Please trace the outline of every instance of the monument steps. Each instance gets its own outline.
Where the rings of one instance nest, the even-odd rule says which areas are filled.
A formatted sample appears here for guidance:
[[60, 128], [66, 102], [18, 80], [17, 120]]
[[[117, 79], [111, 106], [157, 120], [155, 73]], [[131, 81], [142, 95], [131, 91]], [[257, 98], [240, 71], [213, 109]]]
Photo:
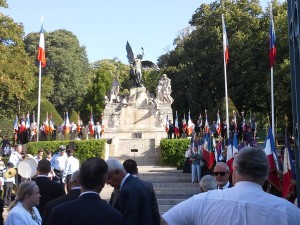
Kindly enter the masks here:
[[[177, 170], [176, 168], [156, 166], [138, 166], [139, 170], [139, 178], [152, 183], [155, 191], [158, 203], [160, 214], [162, 214], [175, 205], [181, 202], [194, 195], [199, 193], [199, 187], [198, 183], [191, 183], [191, 174], [187, 173], [183, 173], [182, 170]], [[109, 200], [113, 188], [106, 184], [100, 195], [102, 199]]]

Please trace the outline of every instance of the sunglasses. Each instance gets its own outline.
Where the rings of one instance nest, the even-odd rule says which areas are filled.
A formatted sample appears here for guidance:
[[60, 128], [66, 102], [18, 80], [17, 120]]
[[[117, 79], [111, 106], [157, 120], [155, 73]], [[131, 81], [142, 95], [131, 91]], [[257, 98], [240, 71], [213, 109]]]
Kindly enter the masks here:
[[225, 176], [226, 172], [213, 172], [213, 175], [216, 176], [220, 175], [221, 176]]

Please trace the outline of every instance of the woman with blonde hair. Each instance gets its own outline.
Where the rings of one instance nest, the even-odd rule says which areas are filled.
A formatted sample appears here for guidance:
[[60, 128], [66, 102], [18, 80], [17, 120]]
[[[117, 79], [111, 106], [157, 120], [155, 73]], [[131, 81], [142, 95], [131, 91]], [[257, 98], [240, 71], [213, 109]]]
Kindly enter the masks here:
[[8, 210], [9, 208], [9, 213], [7, 218], [5, 222], [5, 225], [13, 225], [17, 224], [28, 225], [40, 225], [42, 224], [42, 220], [40, 215], [36, 207], [35, 206], [39, 204], [40, 195], [39, 191], [39, 187], [37, 185], [34, 181], [28, 181], [20, 184], [16, 196], [15, 200], [9, 205]]

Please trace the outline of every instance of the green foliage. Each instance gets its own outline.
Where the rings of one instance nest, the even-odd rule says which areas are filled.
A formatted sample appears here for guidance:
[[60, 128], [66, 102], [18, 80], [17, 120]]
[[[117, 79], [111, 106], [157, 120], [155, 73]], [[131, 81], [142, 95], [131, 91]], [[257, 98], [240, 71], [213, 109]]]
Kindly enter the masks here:
[[[41, 110], [40, 113], [40, 123], [41, 125], [46, 120], [47, 112], [50, 121], [50, 116], [52, 113], [52, 116], [53, 120], [56, 125], [60, 125], [63, 121], [62, 117], [61, 117], [52, 103], [45, 99], [42, 99], [40, 105]], [[35, 109], [35, 113], [36, 121], [37, 123], [37, 111], [38, 107], [36, 104]]]
[[[43, 71], [43, 76], [48, 77], [48, 79], [45, 85], [49, 91], [45, 92], [43, 96], [47, 97], [60, 112], [73, 110], [78, 110], [86, 93], [91, 78], [90, 67], [87, 57], [85, 47], [80, 46], [78, 39], [72, 32], [65, 30], [57, 30], [49, 33], [45, 32], [45, 44], [47, 65]], [[30, 56], [36, 58], [37, 52], [36, 45], [38, 42], [39, 33], [31, 33], [25, 37], [26, 50]]]
[[77, 124], [78, 118], [78, 113], [76, 111], [72, 111], [69, 115], [69, 119], [70, 123], [73, 122], [76, 124]]
[[[76, 150], [74, 152], [74, 156], [79, 159], [80, 163], [81, 163], [87, 159], [93, 157], [100, 157], [104, 158], [105, 154], [105, 145], [106, 141], [104, 140], [92, 140], [86, 141], [82, 140], [80, 141], [75, 141], [76, 146]], [[58, 149], [60, 145], [67, 145], [71, 142], [65, 141], [44, 141], [42, 142], [29, 142], [27, 145], [27, 150], [29, 154], [36, 155], [39, 149], [43, 149], [44, 151], [49, 150], [51, 150], [54, 154], [54, 152], [58, 152]]]
[[[33, 62], [26, 53], [23, 41], [24, 30], [22, 25], [15, 23], [11, 18], [0, 13], [0, 88], [0, 100], [1, 114], [9, 118], [18, 111], [19, 107], [24, 111], [30, 110], [30, 100], [29, 96], [35, 85], [34, 80], [34, 74], [35, 70]], [[7, 6], [6, 1], [0, 2], [0, 7]]]
[[2, 137], [7, 135], [9, 137], [10, 141], [13, 140], [14, 136], [13, 119], [9, 119], [5, 117], [1, 116], [0, 119], [0, 128], [1, 130], [0, 135], [1, 139]]
[[161, 153], [161, 158], [163, 165], [175, 167], [180, 168], [182, 168], [185, 160], [185, 153], [189, 145], [190, 141], [190, 139], [163, 139], [160, 141]]

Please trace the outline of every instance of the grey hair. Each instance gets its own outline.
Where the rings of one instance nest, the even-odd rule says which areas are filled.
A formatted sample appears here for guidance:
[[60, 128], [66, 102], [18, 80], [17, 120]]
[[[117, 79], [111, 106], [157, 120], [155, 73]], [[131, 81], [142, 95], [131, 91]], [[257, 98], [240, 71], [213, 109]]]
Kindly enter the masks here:
[[225, 168], [226, 172], [229, 172], [229, 168], [227, 164], [223, 162], [217, 162], [215, 166], [218, 165], [223, 166], [221, 167]]
[[264, 151], [258, 147], [243, 147], [238, 153], [235, 157], [233, 165], [239, 175], [248, 178], [255, 180], [262, 179], [266, 179], [268, 178], [269, 170], [269, 164], [268, 159]]
[[27, 182], [22, 182], [19, 186], [18, 190], [16, 194], [15, 200], [8, 206], [9, 210], [10, 210], [16, 205], [18, 201], [19, 201], [23, 202], [21, 201], [25, 200], [26, 197], [31, 195], [33, 194], [35, 189], [37, 186], [37, 184], [33, 181], [25, 181]]
[[119, 170], [126, 174], [127, 174], [127, 173], [122, 163], [118, 160], [113, 158], [108, 158], [110, 159], [106, 160], [106, 162], [108, 166], [108, 173], [116, 170]]
[[208, 192], [206, 191], [217, 189], [217, 182], [215, 178], [211, 175], [206, 175], [202, 177], [199, 183], [200, 188], [202, 192]]
[[68, 182], [72, 183], [77, 182], [79, 179], [80, 170], [76, 170], [71, 176], [70, 181]]

